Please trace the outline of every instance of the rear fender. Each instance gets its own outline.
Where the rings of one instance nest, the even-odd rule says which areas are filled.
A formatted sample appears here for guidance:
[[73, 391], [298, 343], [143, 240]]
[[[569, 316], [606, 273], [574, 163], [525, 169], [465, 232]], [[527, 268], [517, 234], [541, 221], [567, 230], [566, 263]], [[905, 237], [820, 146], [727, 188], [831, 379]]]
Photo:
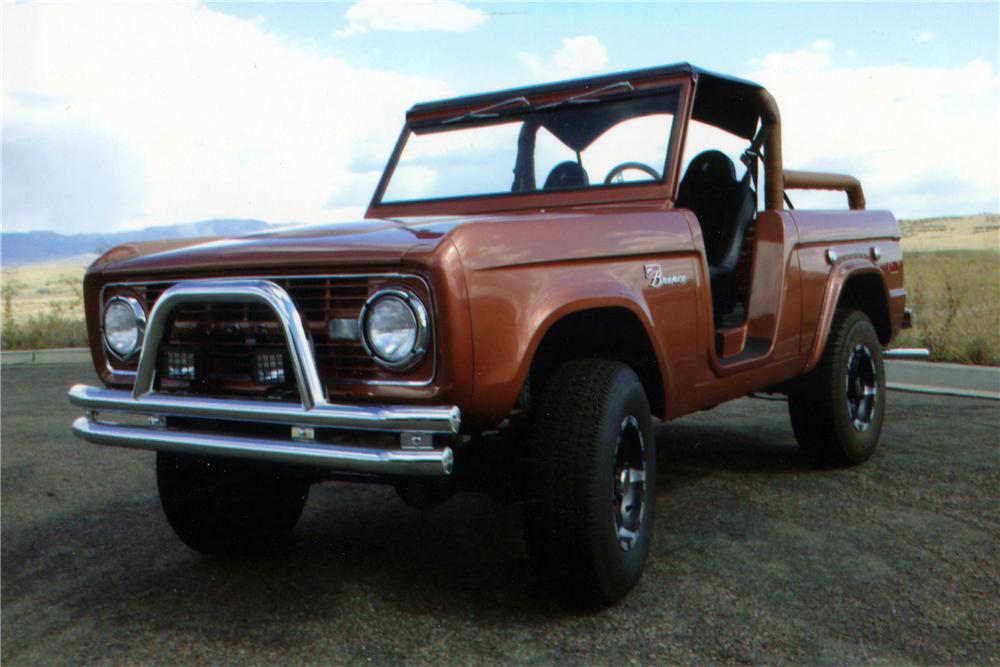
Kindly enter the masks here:
[[889, 304], [889, 293], [882, 273], [878, 266], [866, 258], [854, 257], [841, 260], [833, 266], [828, 278], [819, 320], [819, 325], [814, 336], [813, 343], [803, 372], [807, 372], [813, 369], [818, 363], [821, 357], [831, 330], [833, 319], [845, 285], [853, 278], [862, 275], [877, 275], [884, 293], [884, 303]]

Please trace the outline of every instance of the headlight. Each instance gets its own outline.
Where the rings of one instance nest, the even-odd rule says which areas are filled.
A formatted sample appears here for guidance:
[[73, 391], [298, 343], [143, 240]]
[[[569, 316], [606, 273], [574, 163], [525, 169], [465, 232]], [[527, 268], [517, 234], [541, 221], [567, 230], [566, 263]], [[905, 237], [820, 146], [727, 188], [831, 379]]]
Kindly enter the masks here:
[[103, 331], [105, 343], [110, 352], [118, 358], [124, 360], [130, 358], [141, 348], [146, 324], [146, 315], [141, 305], [136, 299], [129, 297], [116, 296], [109, 300], [105, 306], [102, 319]]
[[417, 296], [402, 290], [382, 290], [370, 297], [362, 310], [360, 317], [363, 344], [367, 352], [380, 364], [391, 369], [405, 369], [416, 363], [426, 352], [429, 333], [427, 311]]

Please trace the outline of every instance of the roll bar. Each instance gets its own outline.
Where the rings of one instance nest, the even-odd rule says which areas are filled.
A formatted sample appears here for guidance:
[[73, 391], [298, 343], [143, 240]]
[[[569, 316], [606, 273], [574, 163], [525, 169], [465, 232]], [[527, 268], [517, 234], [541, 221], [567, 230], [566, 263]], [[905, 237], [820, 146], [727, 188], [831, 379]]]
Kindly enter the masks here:
[[858, 179], [848, 175], [832, 173], [789, 170], [783, 170], [784, 189], [800, 189], [844, 191], [847, 195], [850, 209], [855, 210], [865, 209], [865, 200], [862, 188]]
[[849, 205], [852, 210], [864, 209], [866, 204], [861, 184], [856, 178], [847, 175], [830, 173], [789, 170], [783, 168], [780, 115], [776, 102], [769, 92], [761, 88], [757, 90], [761, 116], [772, 125], [764, 146], [765, 192], [765, 204], [767, 209], [779, 210], [784, 208], [785, 189], [808, 189], [844, 191], [847, 195]]

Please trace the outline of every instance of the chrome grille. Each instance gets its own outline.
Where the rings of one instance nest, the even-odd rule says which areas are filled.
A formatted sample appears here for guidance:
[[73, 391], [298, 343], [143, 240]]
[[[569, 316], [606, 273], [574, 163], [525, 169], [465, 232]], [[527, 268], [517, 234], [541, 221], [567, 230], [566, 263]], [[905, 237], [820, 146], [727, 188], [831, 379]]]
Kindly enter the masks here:
[[[180, 383], [180, 389], [219, 393], [235, 389], [264, 390], [255, 379], [254, 359], [257, 353], [268, 352], [280, 353], [286, 349], [284, 334], [271, 312], [261, 304], [212, 303], [183, 305], [174, 311], [169, 332], [161, 349], [168, 349], [172, 346], [197, 350], [204, 366], [196, 383]], [[374, 362], [358, 340], [331, 340], [327, 326], [331, 318], [356, 319], [369, 294], [385, 285], [402, 285], [416, 292], [430, 306], [430, 302], [424, 282], [415, 276], [375, 276], [282, 277], [256, 276], [276, 283], [290, 294], [312, 338], [318, 369], [326, 384], [346, 384], [363, 382], [400, 381], [400, 377], [387, 371]], [[148, 313], [162, 293], [178, 281], [109, 285], [104, 294], [104, 300], [123, 291], [130, 292], [142, 301]], [[430, 381], [433, 363], [419, 367], [406, 377], [407, 381]], [[290, 377], [284, 388], [290, 390], [295, 386]]]

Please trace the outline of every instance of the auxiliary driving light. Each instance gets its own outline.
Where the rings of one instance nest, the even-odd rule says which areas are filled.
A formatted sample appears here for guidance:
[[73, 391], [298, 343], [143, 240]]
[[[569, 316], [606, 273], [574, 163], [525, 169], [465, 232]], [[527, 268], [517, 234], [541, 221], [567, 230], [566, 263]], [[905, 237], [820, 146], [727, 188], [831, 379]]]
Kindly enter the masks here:
[[264, 385], [279, 385], [284, 384], [287, 376], [286, 370], [285, 355], [281, 352], [257, 352], [254, 356], [253, 371], [254, 379], [257, 384]]
[[174, 380], [193, 381], [197, 379], [198, 365], [195, 352], [189, 349], [167, 347], [162, 350], [160, 357], [160, 371], [163, 376]]

